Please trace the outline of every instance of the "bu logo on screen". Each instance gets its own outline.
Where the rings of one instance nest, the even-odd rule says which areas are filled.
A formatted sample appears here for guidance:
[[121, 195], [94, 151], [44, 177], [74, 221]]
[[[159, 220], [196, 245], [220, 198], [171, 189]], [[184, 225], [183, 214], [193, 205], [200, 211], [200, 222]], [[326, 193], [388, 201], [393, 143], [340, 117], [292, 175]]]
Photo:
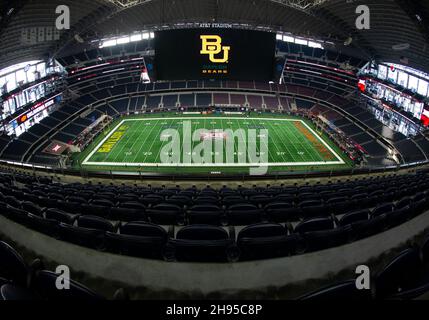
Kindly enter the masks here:
[[[204, 55], [209, 55], [209, 60], [213, 63], [228, 63], [229, 59], [229, 54], [231, 47], [229, 46], [222, 46], [222, 38], [217, 35], [201, 35], [200, 37], [202, 41], [202, 50], [199, 52]], [[222, 58], [219, 54], [223, 54]]]

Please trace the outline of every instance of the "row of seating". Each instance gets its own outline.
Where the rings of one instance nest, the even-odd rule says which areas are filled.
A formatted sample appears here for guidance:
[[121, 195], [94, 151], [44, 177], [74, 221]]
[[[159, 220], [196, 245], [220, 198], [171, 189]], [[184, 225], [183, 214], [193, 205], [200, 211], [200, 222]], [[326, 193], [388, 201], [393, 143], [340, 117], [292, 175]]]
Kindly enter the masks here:
[[48, 270], [45, 270], [43, 262], [39, 259], [34, 260], [31, 264], [27, 264], [19, 253], [7, 243], [0, 241], [0, 300], [71, 300], [103, 300], [103, 297], [74, 280], [70, 279], [68, 290], [58, 290], [56, 285], [58, 274]]
[[[300, 296], [297, 300], [304, 301], [359, 301], [382, 300], [406, 300], [415, 299], [423, 296], [429, 292], [429, 237], [420, 246], [414, 245], [404, 250], [397, 255], [378, 272], [370, 278], [370, 289], [357, 289], [356, 279], [352, 279], [327, 286]], [[7, 243], [0, 241], [0, 300], [51, 300], [58, 301], [62, 300], [87, 301], [104, 300], [104, 297], [70, 278], [69, 290], [58, 290], [56, 285], [58, 274], [44, 269], [43, 262], [39, 259], [34, 260], [31, 264], [27, 264], [19, 253]], [[125, 290], [119, 288], [115, 293], [113, 298], [117, 300], [129, 299]]]
[[[338, 218], [331, 216], [308, 218], [293, 226], [290, 222], [284, 225], [269, 222], [253, 224], [255, 219], [251, 212], [240, 212], [241, 222], [245, 221], [252, 224], [239, 231], [237, 238], [235, 236], [236, 228], [229, 227], [229, 233], [223, 228], [216, 226], [219, 218], [209, 215], [205, 212], [195, 213], [191, 221], [196, 224], [180, 228], [175, 235], [175, 228], [171, 224], [168, 230], [157, 224], [150, 223], [143, 214], [134, 216], [135, 221], [126, 223], [113, 222], [99, 216], [68, 213], [54, 208], [42, 209], [29, 201], [20, 202], [10, 196], [2, 198], [8, 203], [0, 201], [0, 212], [9, 219], [56, 238], [96, 249], [151, 258], [155, 258], [176, 261], [229, 261], [272, 258], [320, 250], [345, 244], [355, 240], [370, 236], [401, 224], [429, 209], [429, 197], [425, 191], [413, 197], [406, 197], [395, 203], [385, 203], [370, 210], [362, 210], [350, 212]], [[159, 221], [151, 221], [161, 224], [172, 222], [171, 217], [161, 217]], [[173, 222], [178, 222], [175, 216]]]
[[429, 291], [429, 238], [423, 241], [422, 246], [414, 245], [409, 247], [401, 252], [388, 263], [375, 275], [370, 280], [371, 285], [370, 289], [358, 290], [356, 284], [356, 279], [353, 279], [332, 284], [301, 296], [298, 300], [305, 301], [316, 301], [341, 300], [356, 301], [383, 300], [408, 300], [420, 298], [426, 296]]
[[0, 181], [9, 182], [16, 181], [27, 185], [27, 187], [35, 188], [39, 187], [50, 192], [59, 192], [66, 190], [74, 192], [79, 190], [93, 192], [110, 192], [119, 194], [132, 193], [140, 195], [145, 195], [149, 193], [163, 193], [167, 196], [181, 192], [186, 192], [192, 196], [203, 195], [240, 195], [245, 196], [261, 194], [268, 195], [274, 195], [285, 193], [296, 195], [300, 193], [332, 191], [337, 191], [340, 189], [356, 189], [356, 191], [361, 191], [370, 187], [372, 192], [378, 186], [382, 187], [387, 186], [397, 186], [419, 182], [424, 180], [425, 170], [419, 169], [418, 174], [400, 175], [393, 174], [381, 176], [368, 176], [368, 177], [334, 181], [329, 181], [325, 184], [320, 184], [310, 185], [308, 182], [304, 185], [300, 186], [296, 183], [293, 185], [268, 185], [263, 187], [259, 187], [255, 185], [248, 187], [239, 186], [236, 188], [231, 188], [224, 186], [218, 189], [214, 189], [209, 186], [199, 189], [194, 186], [185, 188], [181, 188], [178, 184], [174, 187], [161, 187], [129, 185], [100, 184], [94, 184], [90, 182], [84, 184], [79, 182], [66, 184], [57, 183], [53, 182], [52, 178], [47, 176], [38, 176], [25, 174], [13, 169], [5, 169], [0, 172]]
[[[351, 103], [342, 106], [342, 108], [359, 120], [365, 125], [372, 129], [385, 139], [390, 141], [400, 153], [405, 163], [421, 162], [426, 160], [427, 155], [429, 152], [429, 145], [426, 139], [424, 139], [425, 142], [419, 144], [416, 140], [419, 140], [419, 135], [414, 139], [410, 139], [401, 133], [400, 132], [396, 132], [374, 118], [373, 114], [366, 110]], [[361, 132], [360, 128], [350, 122], [348, 119], [343, 118], [336, 121], [335, 123], [343, 132], [353, 137]], [[367, 148], [371, 151], [373, 149]], [[376, 155], [376, 153], [370, 153]], [[372, 147], [374, 147], [373, 143]]]
[[164, 196], [182, 195], [194, 198], [198, 196], [206, 196], [222, 198], [229, 196], [239, 196], [246, 197], [258, 195], [276, 196], [282, 194], [288, 194], [294, 197], [298, 197], [302, 194], [315, 193], [324, 194], [336, 193], [336, 196], [350, 196], [357, 193], [364, 192], [370, 193], [380, 188], [385, 189], [389, 187], [404, 187], [414, 185], [417, 183], [428, 183], [425, 179], [425, 172], [420, 170], [418, 174], [400, 175], [393, 174], [386, 176], [371, 176], [359, 179], [340, 181], [330, 181], [325, 184], [306, 185], [300, 186], [296, 184], [291, 186], [277, 185], [263, 187], [259, 187], [255, 185], [248, 187], [239, 186], [236, 188], [231, 188], [224, 186], [219, 189], [215, 189], [208, 186], [204, 188], [200, 189], [194, 186], [186, 188], [182, 188], [178, 185], [174, 187], [170, 187], [163, 186], [159, 187], [149, 186], [102, 184], [92, 184], [91, 182], [84, 184], [79, 182], [66, 184], [54, 183], [50, 178], [16, 174], [15, 172], [7, 177], [3, 174], [4, 182], [10, 183], [14, 181], [25, 184], [29, 191], [41, 191], [47, 193], [59, 193], [66, 192], [67, 194], [81, 192], [83, 198], [90, 200], [95, 194], [104, 193], [110, 198], [117, 195], [135, 196], [139, 197], [151, 194], [156, 194]]
[[[87, 202], [78, 197], [71, 196], [58, 201], [51, 193], [48, 198], [25, 193], [18, 199], [13, 196], [5, 196], [0, 192], [0, 201], [18, 207], [24, 206], [29, 211], [35, 213], [43, 212], [43, 208], [54, 208], [60, 211], [87, 214], [120, 221], [127, 221], [140, 220], [165, 225], [203, 224], [218, 225], [229, 225], [238, 226], [267, 221], [281, 223], [297, 221], [314, 217], [324, 217], [332, 215], [340, 215], [355, 211], [359, 209], [374, 208], [372, 212], [380, 212], [384, 214], [384, 210], [389, 210], [392, 205], [391, 201], [400, 199], [399, 203], [410, 203], [415, 204], [425, 198], [425, 191], [419, 192], [412, 196], [409, 188], [401, 191], [383, 193], [378, 191], [369, 197], [365, 194], [358, 194], [350, 199], [343, 197], [333, 198], [324, 203], [318, 200], [309, 200], [301, 202], [296, 206], [290, 203], [280, 202], [276, 196], [262, 208], [250, 203], [241, 202], [229, 205], [224, 209], [218, 205], [208, 204], [193, 204], [188, 208], [172, 203], [184, 199], [178, 196], [173, 196], [165, 200], [161, 198], [148, 196], [142, 199], [146, 201], [156, 201], [160, 203], [148, 207], [137, 201], [126, 201], [114, 206], [111, 201], [104, 199]], [[194, 200], [204, 203], [205, 198], [201, 197]], [[225, 201], [232, 200], [227, 197]], [[14, 190], [8, 193], [18, 192]]]
[[299, 56], [301, 53], [300, 59], [311, 62], [329, 66], [335, 66], [337, 67], [346, 62], [358, 69], [362, 68], [367, 62], [358, 58], [348, 56], [340, 53], [317, 48], [310, 47], [305, 45], [298, 44], [290, 42], [277, 41], [277, 46], [279, 51], [289, 54], [293, 54]]
[[[79, 109], [70, 105], [68, 105], [61, 108], [61, 110], [54, 111], [50, 116], [43, 119], [37, 124], [28, 131], [23, 134], [17, 139], [11, 141], [4, 149], [0, 150], [0, 154], [3, 159], [7, 159], [17, 161], [21, 161], [23, 156], [33, 144], [50, 130], [69, 118], [79, 110]], [[70, 138], [67, 142], [71, 140]]]
[[110, 189], [99, 190], [99, 191], [71, 186], [58, 186], [28, 185], [24, 187], [18, 187], [8, 184], [0, 184], [0, 200], [18, 208], [24, 203], [29, 211], [35, 213], [41, 212], [41, 208], [55, 208], [63, 211], [98, 216], [112, 220], [129, 221], [138, 220], [167, 225], [200, 224], [223, 225], [246, 225], [265, 221], [276, 222], [292, 222], [315, 217], [337, 216], [360, 209], [374, 208], [375, 212], [382, 212], [393, 201], [417, 203], [424, 198], [429, 186], [428, 182], [419, 175], [390, 181], [356, 186], [352, 188], [337, 188], [332, 184], [332, 190], [326, 190], [325, 186], [301, 187], [296, 194], [289, 188], [290, 193], [284, 193], [288, 188], [270, 188], [255, 195], [251, 189], [237, 190], [223, 189], [219, 193], [209, 188], [197, 192], [195, 189], [183, 190], [176, 188], [154, 189], [124, 189], [126, 193], [114, 192]]

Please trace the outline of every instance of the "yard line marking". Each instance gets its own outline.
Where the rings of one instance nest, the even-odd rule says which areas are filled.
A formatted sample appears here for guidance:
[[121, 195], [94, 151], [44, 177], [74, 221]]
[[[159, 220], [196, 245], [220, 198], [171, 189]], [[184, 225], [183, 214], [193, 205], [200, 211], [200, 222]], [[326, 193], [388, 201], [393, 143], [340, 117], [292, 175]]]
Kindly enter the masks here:
[[338, 161], [308, 162], [283, 162], [261, 163], [238, 163], [208, 164], [183, 163], [175, 164], [151, 163], [139, 163], [93, 162], [88, 160], [96, 153], [105, 142], [123, 123], [131, 121], [142, 121], [179, 120], [199, 120], [204, 119], [204, 121], [218, 119], [227, 120], [243, 120], [244, 118], [236, 117], [172, 117], [168, 118], [162, 117], [164, 118], [146, 118], [124, 119], [103, 139], [85, 159], [82, 165], [88, 165], [92, 166], [96, 165], [107, 166], [131, 166], [154, 167], [158, 166], [163, 167], [170, 167], [174, 166], [179, 167], [189, 167], [193, 166], [198, 167], [245, 167], [260, 166], [264, 165], [269, 166], [292, 166], [315, 165], [322, 165], [345, 164], [345, 163], [337, 153], [320, 137], [302, 120], [296, 119], [262, 118], [246, 118], [245, 119], [250, 120], [273, 121], [281, 121], [290, 122], [299, 121], [308, 128], [311, 133], [319, 139], [324, 146], [338, 159]]
[[[303, 151], [306, 151], [309, 155], [309, 157], [314, 161], [318, 159], [314, 159], [313, 153], [317, 151], [311, 146], [312, 148], [309, 150], [307, 147], [307, 145], [305, 145], [299, 141], [303, 138], [306, 138], [300, 133], [298, 136], [295, 127], [290, 127], [292, 128], [288, 128], [289, 135], [294, 137], [297, 142], [297, 145], [299, 142], [300, 147], [304, 149]], [[299, 156], [302, 161], [306, 160], [305, 159], [303, 156], [298, 154], [299, 151], [298, 150], [295, 145], [296, 144], [292, 144], [292, 145], [296, 152], [297, 156]], [[295, 161], [295, 156], [294, 159]], [[322, 160], [324, 159], [319, 159]]]
[[107, 153], [105, 154], [103, 162], [104, 161], [108, 161], [110, 157], [114, 157], [113, 158], [112, 160], [115, 161], [117, 157], [115, 154], [114, 150], [119, 147], [121, 147], [122, 150], [125, 144], [127, 143], [121, 144], [121, 140], [122, 141], [126, 138], [128, 130], [132, 127], [129, 127], [120, 139], [112, 146], [111, 150]]
[[215, 164], [207, 163], [203, 164], [189, 163], [181, 163], [177, 164], [167, 163], [121, 163], [123, 162], [116, 163], [88, 162], [84, 165], [94, 166], [92, 165], [103, 166], [118, 166], [136, 167], [140, 166], [145, 167], [214, 167], [212, 168], [221, 167], [243, 167], [266, 166], [296, 166], [319, 165], [334, 165], [340, 163], [337, 161], [330, 161], [326, 162], [295, 162], [273, 163], [223, 163]]
[[[240, 130], [240, 134], [242, 139], [242, 141], [246, 141], [246, 144], [249, 142], [244, 138], [242, 132], [241, 134], [241, 129], [240, 122], [237, 122], [239, 130]], [[237, 151], [237, 156], [239, 156], [238, 153], [239, 148], [237, 147], [236, 153]], [[248, 161], [248, 154], [246, 154], [246, 161]], [[236, 158], [239, 159], [239, 157]]]
[[[278, 132], [275, 128], [274, 132], [277, 138], [276, 140], [279, 140], [282, 144], [285, 149], [286, 152], [289, 153], [293, 161], [294, 160], [295, 162], [295, 158], [290, 150], [289, 151], [288, 145], [283, 142], [283, 140], [278, 133]], [[290, 137], [289, 132], [288, 130], [284, 131], [282, 126], [281, 126], [282, 128], [280, 129], [282, 132], [286, 132], [286, 137]], [[282, 155], [280, 155], [281, 158], [284, 162], [284, 156]], [[277, 144], [275, 144], [276, 147], [278, 151], [280, 150], [277, 148]]]
[[[150, 132], [147, 137], [147, 138], [151, 137], [153, 129], [156, 128], [159, 121], [160, 120], [158, 120], [151, 130], [150, 131]], [[147, 151], [148, 153], [151, 152], [152, 147], [155, 142], [156, 139], [151, 139], [153, 140], [150, 146], [148, 151]], [[140, 154], [141, 149], [144, 145], [143, 143], [142, 146], [140, 148], [138, 153]], [[143, 161], [144, 163], [146, 160], [148, 155], [146, 155]], [[158, 128], [158, 133], [157, 133], [159, 137], [160, 129], [162, 128]]]
[[[234, 162], [236, 158], [239, 159], [238, 150], [239, 150], [238, 146], [238, 142], [234, 137], [234, 157], [233, 156]], [[231, 131], [235, 131], [235, 130], [233, 122], [230, 121], [228, 121], [232, 123], [230, 124], [227, 123], [227, 128], [233, 130]], [[225, 163], [227, 159], [228, 159], [226, 153], [225, 154]], [[226, 151], [226, 140], [224, 143], [225, 149]], [[237, 157], [235, 157], [236, 156], [237, 154]]]
[[297, 120], [299, 121], [305, 126], [306, 126], [309, 131], [332, 153], [338, 160], [341, 164], [345, 164], [345, 162], [343, 160], [326, 142], [310, 127], [302, 120]]
[[[128, 143], [124, 143], [124, 144], [120, 149], [116, 155], [115, 157], [114, 155], [113, 161], [117, 161], [116, 160], [120, 154], [121, 155], [124, 149], [127, 144]], [[135, 136], [138, 132], [138, 136], [140, 136], [140, 130], [139, 130], [141, 125], [139, 124], [136, 129], [131, 135], [131, 136], [128, 140]], [[134, 126], [135, 125], [131, 125], [128, 129], [127, 131], [133, 128]], [[111, 152], [112, 152], [112, 156], [113, 155], [115, 148], [113, 148]], [[136, 141], [135, 141], [131, 147], [131, 149], [132, 149]], [[126, 156], [123, 159], [124, 161], [127, 156]], [[133, 161], [135, 160], [134, 158]]]
[[[161, 154], [161, 150], [163, 149], [164, 145], [165, 144], [169, 142], [167, 141], [159, 141], [160, 143], [159, 147], [159, 151], [156, 156], [155, 161], [156, 162], [160, 156]], [[161, 123], [161, 127], [158, 134], [161, 138], [161, 136], [162, 131], [164, 131], [162, 126], [166, 126], [171, 127], [172, 121], [168, 122], [165, 122], [165, 124]], [[181, 153], [182, 155], [182, 151], [181, 149]], [[182, 146], [181, 147], [182, 149]]]
[[[270, 133], [269, 135], [269, 131], [267, 128], [268, 132], [268, 146], [264, 141], [264, 145], [267, 147], [268, 153], [268, 157], [269, 159], [270, 155], [273, 160], [276, 158], [273, 158], [271, 152], [270, 154], [269, 141], [270, 143], [269, 139], [270, 139], [269, 137]], [[255, 122], [252, 118], [252, 123], [256, 128]], [[257, 141], [255, 142], [256, 144], [256, 146], [258, 146]], [[260, 150], [257, 151], [260, 153]], [[257, 140], [257, 137], [256, 138]], [[259, 155], [260, 157], [260, 154]]]
[[[136, 140], [137, 143], [137, 141], [141, 142], [140, 148], [139, 146], [135, 156], [133, 162], [135, 162], [137, 158], [138, 157], [140, 156], [140, 152], [143, 146], [145, 146], [146, 143], [149, 136], [149, 134], [147, 134], [147, 126], [145, 125], [143, 125], [143, 130], [140, 131], [138, 136]], [[140, 138], [142, 135], [146, 137], [144, 139], [140, 139]], [[153, 128], [153, 126], [151, 129], [152, 132]], [[140, 124], [139, 129], [141, 126]]]
[[116, 130], [126, 121], [124, 120], [123, 120], [103, 139], [102, 140], [94, 149], [91, 153], [87, 156], [82, 164], [84, 164], [85, 165], [89, 160], [101, 147], [105, 142], [108, 139], [113, 135]]

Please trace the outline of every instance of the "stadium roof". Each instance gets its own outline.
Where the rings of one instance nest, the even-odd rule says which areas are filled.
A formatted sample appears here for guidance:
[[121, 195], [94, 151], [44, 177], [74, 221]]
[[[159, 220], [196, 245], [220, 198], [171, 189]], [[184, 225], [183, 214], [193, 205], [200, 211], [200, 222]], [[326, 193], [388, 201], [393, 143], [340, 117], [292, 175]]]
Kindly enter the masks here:
[[[55, 0], [4, 0], [0, 13], [0, 68], [26, 60], [45, 59], [65, 52], [64, 48], [85, 47], [75, 39], [91, 40], [110, 36], [130, 33], [136, 30], [150, 29], [156, 26], [173, 26], [178, 23], [197, 22], [244, 23], [254, 27], [268, 27], [272, 30], [290, 32], [296, 35], [309, 36], [334, 42], [339, 50], [346, 50], [344, 43], [350, 36], [353, 40], [348, 48], [354, 48], [361, 56], [399, 63], [402, 57], [408, 58], [410, 66], [429, 72], [429, 2], [424, 0], [382, 0], [360, 1], [332, 0], [64, 0], [60, 2]], [[68, 5], [71, 12], [71, 29], [61, 34], [60, 40], [53, 42], [40, 42], [30, 45], [21, 42], [21, 34], [26, 28], [45, 27], [54, 27], [56, 18], [55, 9], [58, 4]], [[357, 16], [356, 7], [361, 4], [368, 5], [371, 11], [371, 30], [356, 30], [355, 23]], [[392, 47], [409, 43], [410, 47], [401, 51], [393, 50]]]

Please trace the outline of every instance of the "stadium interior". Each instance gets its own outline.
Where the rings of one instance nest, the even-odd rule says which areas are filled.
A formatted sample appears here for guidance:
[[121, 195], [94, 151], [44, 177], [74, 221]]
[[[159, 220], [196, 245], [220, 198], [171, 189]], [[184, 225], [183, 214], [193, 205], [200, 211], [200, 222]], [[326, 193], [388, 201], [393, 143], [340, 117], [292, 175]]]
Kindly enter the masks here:
[[[421, 0], [374, 0], [366, 2], [338, 0], [123, 0], [3, 0], [0, 9], [0, 271], [0, 300], [197, 300], [201, 299], [240, 300], [408, 300], [429, 298], [429, 21], [429, 2]], [[370, 287], [360, 288], [357, 279], [366, 272], [356, 270], [370, 270]], [[69, 274], [67, 291], [57, 288], [62, 268]]]

